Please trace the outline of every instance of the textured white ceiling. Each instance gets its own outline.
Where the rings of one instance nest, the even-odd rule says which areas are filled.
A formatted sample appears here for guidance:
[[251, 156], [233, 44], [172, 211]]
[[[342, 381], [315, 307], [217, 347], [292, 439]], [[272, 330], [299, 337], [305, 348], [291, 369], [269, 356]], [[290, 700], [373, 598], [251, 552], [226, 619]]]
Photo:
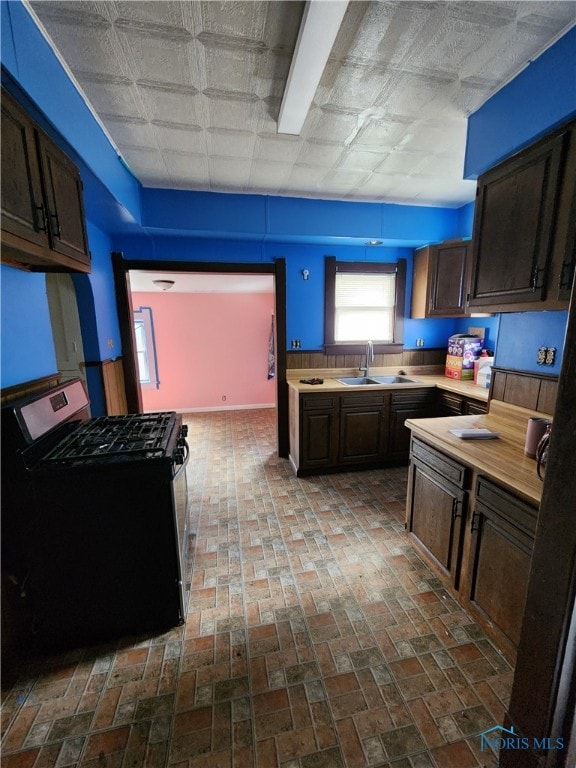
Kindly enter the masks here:
[[303, 1], [239, 2], [82, 0], [71, 2], [33, 0], [30, 4], [134, 174], [144, 186], [334, 199], [456, 206], [474, 199], [475, 182], [462, 180], [467, 115], [576, 21], [576, 1], [491, 2], [398, 0], [350, 3], [300, 136], [278, 135], [276, 121], [304, 7]]

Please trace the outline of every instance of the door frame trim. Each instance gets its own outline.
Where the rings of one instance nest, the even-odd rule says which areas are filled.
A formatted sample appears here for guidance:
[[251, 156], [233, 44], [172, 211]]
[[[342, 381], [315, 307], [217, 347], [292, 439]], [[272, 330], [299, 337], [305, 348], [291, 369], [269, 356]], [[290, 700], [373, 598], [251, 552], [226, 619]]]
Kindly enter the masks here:
[[269, 274], [274, 276], [275, 290], [276, 353], [277, 423], [277, 437], [278, 455], [282, 458], [287, 458], [289, 450], [288, 401], [288, 388], [286, 376], [287, 361], [286, 346], [286, 262], [284, 258], [276, 258], [274, 262], [266, 263], [192, 262], [187, 261], [135, 260], [125, 259], [121, 252], [111, 252], [118, 315], [122, 348], [127, 407], [129, 413], [141, 413], [143, 409], [141, 394], [136, 370], [135, 345], [132, 319], [132, 304], [128, 272], [133, 271], [154, 271], [190, 273], [233, 274]]

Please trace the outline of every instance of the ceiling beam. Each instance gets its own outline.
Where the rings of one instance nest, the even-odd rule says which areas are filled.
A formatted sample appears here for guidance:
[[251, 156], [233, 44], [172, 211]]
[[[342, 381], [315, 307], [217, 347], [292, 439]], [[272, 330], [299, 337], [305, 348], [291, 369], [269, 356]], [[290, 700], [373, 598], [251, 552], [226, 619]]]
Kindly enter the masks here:
[[280, 109], [277, 129], [279, 133], [299, 135], [309, 110], [348, 5], [348, 0], [308, 0], [304, 12], [285, 90]]

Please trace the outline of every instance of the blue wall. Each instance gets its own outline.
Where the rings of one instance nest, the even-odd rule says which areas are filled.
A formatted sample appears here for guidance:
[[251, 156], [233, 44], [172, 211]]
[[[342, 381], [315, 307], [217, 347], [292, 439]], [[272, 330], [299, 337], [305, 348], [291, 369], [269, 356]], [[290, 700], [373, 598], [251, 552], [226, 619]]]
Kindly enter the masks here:
[[0, 269], [1, 291], [1, 318], [2, 340], [1, 349], [2, 387], [7, 387], [36, 378], [51, 375], [57, 370], [55, 350], [52, 337], [45, 278], [45, 274], [31, 274], [2, 265]]
[[[93, 274], [75, 276], [87, 360], [96, 362], [121, 354], [109, 252], [117, 249], [131, 259], [148, 259], [269, 263], [279, 256], [287, 259], [288, 340], [299, 337], [304, 349], [322, 349], [324, 264], [325, 254], [345, 260], [394, 260], [400, 256], [408, 259], [408, 285], [411, 277], [411, 248], [459, 236], [472, 235], [473, 203], [456, 209], [235, 195], [144, 189], [126, 169], [19, 0], [1, 3], [2, 62], [17, 93], [52, 134], [61, 135], [61, 143], [79, 163], [85, 186], [89, 241], [93, 259]], [[470, 118], [466, 173], [472, 176], [518, 148], [574, 112], [575, 32], [571, 32]], [[2, 387], [55, 372], [56, 366], [43, 277], [4, 267], [1, 272], [3, 299]], [[445, 346], [447, 337], [481, 321], [405, 320], [405, 345], [413, 347], [417, 338], [424, 338], [426, 347]], [[533, 333], [556, 339], [563, 312], [557, 321], [544, 316], [520, 320], [513, 314], [505, 321], [508, 334], [527, 322]], [[512, 344], [507, 351], [507, 364], [519, 368], [527, 356]], [[487, 319], [490, 341], [496, 338], [498, 319]], [[383, 245], [367, 249], [363, 243], [369, 239], [383, 240]], [[311, 270], [308, 282], [301, 279], [302, 268]]]
[[109, 359], [121, 354], [121, 347], [119, 327], [116, 311], [116, 304], [112, 268], [110, 254], [113, 249], [111, 237], [87, 219], [87, 229], [92, 259], [92, 272], [87, 275], [74, 275], [74, 282], [78, 300], [80, 317], [83, 334], [83, 343], [86, 360], [91, 362]]
[[[393, 262], [400, 258], [407, 259], [406, 315], [410, 312], [413, 249], [404, 247], [374, 247], [307, 243], [265, 242], [201, 239], [197, 240], [183, 237], [137, 237], [125, 236], [116, 240], [117, 249], [122, 251], [125, 258], [136, 261], [146, 259], [240, 263], [272, 263], [277, 257], [286, 259], [287, 317], [287, 347], [290, 348], [290, 339], [299, 339], [303, 350], [322, 350], [324, 345], [324, 265], [326, 256], [333, 256], [342, 261], [368, 261]], [[450, 319], [413, 320], [408, 317], [405, 321], [405, 345], [409, 348], [416, 347], [416, 338], [424, 338], [426, 348], [444, 347], [448, 337], [454, 332], [456, 320]], [[302, 269], [309, 269], [309, 279], [304, 281], [302, 277]], [[445, 211], [438, 209], [439, 218]]]
[[255, 195], [243, 195], [144, 188], [142, 192], [142, 224], [150, 235], [164, 234], [219, 239], [249, 240], [256, 242], [297, 242], [363, 246], [366, 241], [374, 239], [382, 240], [385, 246], [406, 246], [415, 247], [451, 238], [470, 235], [472, 226], [472, 205], [467, 206], [464, 215], [457, 209], [377, 203], [363, 203]]
[[[501, 316], [499, 337], [495, 365], [520, 370], [557, 375], [559, 374], [564, 344], [567, 313], [562, 311], [552, 311], [548, 312], [533, 312], [506, 314]], [[537, 355], [538, 349], [543, 346], [557, 348], [556, 361], [553, 366], [542, 366], [537, 364]]]
[[139, 217], [139, 195], [140, 185], [126, 168], [101, 128], [86, 105], [24, 6], [19, 0], [0, 3], [1, 41], [2, 65], [5, 69], [39, 107], [53, 126], [83, 159], [85, 163], [132, 215]]
[[[464, 174], [466, 178], [474, 178], [507, 157], [513, 154], [576, 115], [576, 28], [573, 28], [506, 86], [499, 91], [469, 118]], [[559, 374], [567, 312], [528, 312], [502, 315], [495, 363], [509, 368]], [[538, 346], [555, 346], [559, 352], [556, 364], [552, 367], [537, 365], [535, 361]]]
[[576, 115], [576, 26], [535, 60], [507, 85], [492, 97], [468, 119], [468, 131], [464, 170], [464, 178], [475, 178], [488, 169]]

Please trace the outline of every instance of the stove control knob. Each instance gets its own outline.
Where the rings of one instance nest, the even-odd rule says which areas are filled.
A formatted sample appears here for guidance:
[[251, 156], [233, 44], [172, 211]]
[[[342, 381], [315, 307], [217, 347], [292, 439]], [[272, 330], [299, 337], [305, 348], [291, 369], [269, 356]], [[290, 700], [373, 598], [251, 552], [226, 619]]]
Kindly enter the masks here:
[[177, 448], [174, 453], [174, 458], [176, 463], [178, 464], [182, 464], [184, 460], [184, 452], [181, 448]]
[[180, 435], [183, 439], [184, 438], [188, 435], [188, 425], [184, 424], [186, 425], [182, 425], [180, 431]]

